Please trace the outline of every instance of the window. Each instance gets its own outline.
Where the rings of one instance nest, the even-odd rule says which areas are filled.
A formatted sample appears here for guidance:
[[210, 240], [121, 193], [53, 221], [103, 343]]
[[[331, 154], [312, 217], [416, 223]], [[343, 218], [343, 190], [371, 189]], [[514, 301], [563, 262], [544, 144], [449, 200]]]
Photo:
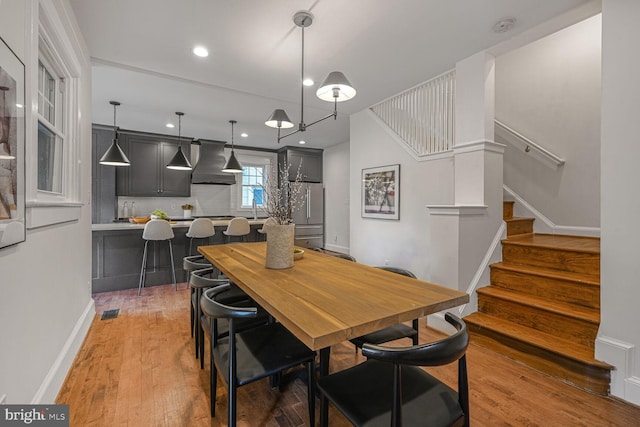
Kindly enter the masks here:
[[43, 61], [39, 61], [38, 80], [38, 167], [37, 190], [60, 194], [63, 192], [62, 183], [64, 151], [64, 108], [63, 104], [64, 96], [64, 78], [55, 77], [51, 67], [46, 66]]
[[37, 106], [37, 114], [28, 123], [35, 142], [25, 146], [26, 168], [26, 209], [27, 225], [29, 229], [76, 220], [80, 218], [83, 204], [83, 194], [90, 194], [85, 188], [91, 185], [81, 179], [84, 172], [83, 165], [90, 161], [90, 124], [85, 116], [90, 111], [81, 111], [89, 104], [91, 59], [73, 29], [63, 2], [40, 1], [34, 3], [38, 5], [38, 34], [37, 49], [31, 50], [29, 61], [37, 65], [32, 77], [32, 85], [27, 85], [27, 95]]
[[242, 175], [241, 206], [241, 208], [252, 208], [254, 199], [257, 207], [261, 207], [263, 204], [263, 191], [265, 167], [262, 165], [244, 165]]

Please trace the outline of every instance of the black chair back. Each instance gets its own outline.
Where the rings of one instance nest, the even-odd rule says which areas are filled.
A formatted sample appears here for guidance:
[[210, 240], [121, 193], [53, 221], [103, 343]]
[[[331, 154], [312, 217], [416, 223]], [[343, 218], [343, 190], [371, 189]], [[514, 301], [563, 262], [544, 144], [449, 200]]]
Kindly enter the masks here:
[[369, 344], [364, 344], [362, 348], [362, 354], [366, 357], [385, 361], [397, 364], [413, 365], [418, 366], [437, 366], [451, 363], [464, 357], [469, 341], [469, 334], [465, 323], [458, 317], [450, 313], [445, 313], [445, 320], [456, 328], [457, 332], [440, 340], [411, 347], [402, 347], [394, 348]]

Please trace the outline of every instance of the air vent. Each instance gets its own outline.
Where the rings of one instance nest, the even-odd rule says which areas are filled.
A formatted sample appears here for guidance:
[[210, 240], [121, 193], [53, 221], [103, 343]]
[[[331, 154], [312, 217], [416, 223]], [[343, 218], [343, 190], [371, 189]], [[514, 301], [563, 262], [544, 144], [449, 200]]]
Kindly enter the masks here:
[[101, 320], [106, 320], [113, 319], [117, 318], [117, 317], [119, 313], [119, 309], [111, 309], [113, 310], [108, 310], [104, 311], [102, 315]]

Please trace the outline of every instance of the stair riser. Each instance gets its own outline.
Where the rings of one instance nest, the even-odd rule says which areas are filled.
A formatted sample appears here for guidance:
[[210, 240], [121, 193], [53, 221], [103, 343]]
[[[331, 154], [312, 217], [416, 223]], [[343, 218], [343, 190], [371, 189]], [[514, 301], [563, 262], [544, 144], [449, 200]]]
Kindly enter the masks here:
[[508, 242], [503, 242], [502, 250], [504, 263], [508, 263], [575, 272], [596, 275], [600, 275], [600, 258], [599, 254], [556, 249], [531, 246], [509, 244]]
[[534, 219], [527, 218], [523, 218], [515, 221], [507, 221], [507, 237], [516, 235], [533, 233], [533, 223]]
[[499, 353], [516, 360], [520, 361], [533, 368], [546, 373], [563, 379], [577, 386], [598, 394], [606, 396], [609, 392], [610, 374], [608, 370], [586, 365], [530, 344], [469, 323], [467, 323], [471, 336], [471, 342]]
[[509, 219], [513, 217], [514, 203], [513, 201], [504, 201], [503, 204], [503, 218], [505, 219]]
[[491, 267], [491, 284], [497, 286], [515, 291], [546, 298], [550, 300], [564, 302], [592, 308], [600, 310], [600, 290], [599, 286], [549, 277], [511, 271]]
[[478, 311], [484, 313], [563, 338], [568, 339], [590, 348], [593, 348], [598, 328], [597, 324], [551, 312], [516, 302], [482, 294], [478, 289]]

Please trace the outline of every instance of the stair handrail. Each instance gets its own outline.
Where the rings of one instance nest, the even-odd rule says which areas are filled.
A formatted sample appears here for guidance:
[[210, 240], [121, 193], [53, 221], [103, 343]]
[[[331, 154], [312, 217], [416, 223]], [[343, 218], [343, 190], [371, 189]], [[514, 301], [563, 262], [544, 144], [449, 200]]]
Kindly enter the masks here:
[[[520, 133], [516, 131], [499, 120], [495, 119], [494, 121], [498, 129], [502, 129], [508, 134], [514, 137], [520, 146], [524, 146], [524, 150], [527, 154], [533, 149], [546, 160], [549, 161], [557, 167], [564, 166], [565, 160]], [[512, 138], [506, 138], [507, 141], [513, 143]]]

